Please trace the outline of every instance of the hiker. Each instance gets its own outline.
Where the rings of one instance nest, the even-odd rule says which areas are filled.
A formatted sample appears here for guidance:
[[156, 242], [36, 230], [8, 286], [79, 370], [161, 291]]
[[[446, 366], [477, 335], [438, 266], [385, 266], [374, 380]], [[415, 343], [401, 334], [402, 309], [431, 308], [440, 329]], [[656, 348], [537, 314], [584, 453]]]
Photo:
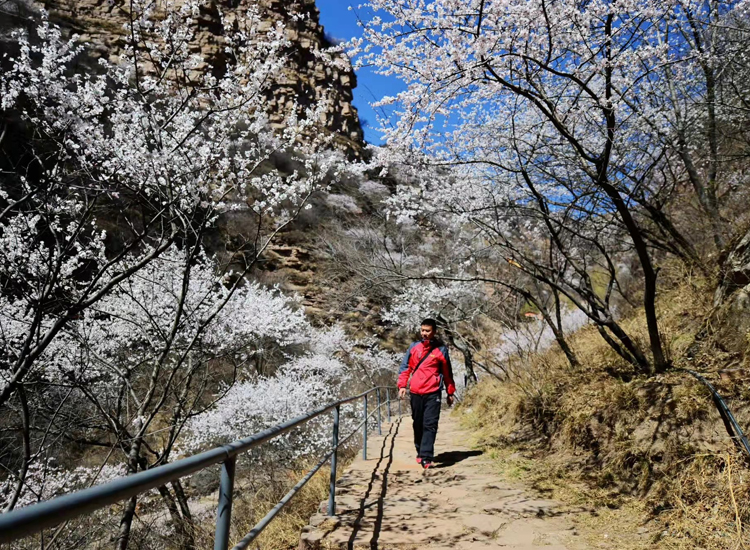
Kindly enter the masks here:
[[434, 456], [434, 445], [438, 427], [441, 405], [441, 395], [444, 386], [447, 391], [447, 402], [450, 407], [453, 403], [455, 390], [451, 364], [447, 347], [437, 336], [437, 322], [429, 318], [422, 321], [420, 331], [422, 340], [411, 345], [402, 362], [398, 377], [399, 398], [405, 398], [407, 386], [409, 387], [412, 413], [415, 446], [417, 453], [417, 462], [425, 469], [431, 468]]

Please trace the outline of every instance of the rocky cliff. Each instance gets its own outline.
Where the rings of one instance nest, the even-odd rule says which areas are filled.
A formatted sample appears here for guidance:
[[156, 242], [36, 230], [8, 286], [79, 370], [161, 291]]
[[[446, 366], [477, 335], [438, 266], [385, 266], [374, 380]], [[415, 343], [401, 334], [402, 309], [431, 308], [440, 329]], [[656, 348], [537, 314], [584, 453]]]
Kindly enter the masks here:
[[[323, 53], [330, 44], [319, 21], [319, 13], [314, 0], [214, 0], [205, 3], [197, 20], [192, 47], [214, 67], [223, 67], [220, 13], [241, 25], [247, 23], [242, 18], [249, 8], [257, 7], [263, 15], [259, 30], [268, 30], [278, 21], [283, 22], [291, 45], [286, 53], [288, 61], [286, 68], [278, 77], [267, 102], [271, 124], [279, 124], [294, 102], [302, 106], [311, 105], [327, 95], [330, 101], [325, 127], [334, 135], [334, 142], [351, 156], [358, 157], [363, 152], [364, 140], [356, 110], [351, 103], [356, 80], [348, 59], [342, 54]], [[299, 295], [308, 314], [319, 323], [331, 323], [347, 315], [367, 320], [368, 327], [374, 325], [377, 319], [362, 299], [355, 311], [341, 312], [334, 299], [337, 282], [322, 275], [329, 259], [319, 242], [319, 235], [323, 227], [332, 220], [348, 220], [347, 224], [358, 224], [363, 214], [362, 208], [375, 199], [363, 197], [356, 182], [339, 182], [330, 191], [348, 199], [341, 206], [328, 201], [325, 193], [312, 198], [309, 209], [296, 222], [279, 235], [263, 256], [253, 277]], [[114, 59], [126, 44], [127, 23], [130, 18], [130, 2], [123, 0], [8, 0], [4, 3], [0, 0], [0, 65], [3, 52], [13, 48], [11, 30], [21, 27], [29, 28], [38, 20], [41, 8], [47, 10], [50, 20], [70, 34], [77, 33], [92, 57]], [[223, 214], [206, 242], [209, 251], [224, 260], [230, 257], [242, 257], [243, 250], [253, 257], [254, 247], [246, 232], [255, 230], [257, 222], [246, 210]], [[274, 162], [287, 163], [282, 153]], [[88, 64], [93, 60], [86, 58], [83, 63]], [[80, 70], [95, 69], [88, 66]]]
[[[283, 22], [291, 45], [286, 53], [288, 60], [287, 68], [278, 77], [267, 102], [272, 124], [279, 124], [294, 102], [304, 107], [318, 102], [325, 94], [330, 98], [330, 103], [325, 122], [326, 129], [332, 132], [338, 147], [355, 156], [360, 153], [363, 143], [363, 135], [356, 109], [352, 105], [352, 90], [356, 85], [356, 79], [348, 59], [342, 54], [323, 52], [330, 44], [319, 21], [319, 13], [314, 0], [212, 0], [201, 6], [192, 47], [216, 67], [221, 67], [224, 54], [221, 38], [223, 28], [220, 22], [220, 13], [241, 27], [248, 9], [258, 7], [262, 18], [259, 31], [268, 30], [279, 21]], [[112, 57], [118, 53], [125, 44], [126, 23], [131, 19], [130, 2], [123, 0], [14, 0], [4, 3], [0, 2], [0, 19], [6, 20], [0, 27], [22, 22], [28, 15], [42, 8], [48, 12], [51, 21], [70, 32], [79, 34], [94, 56]]]

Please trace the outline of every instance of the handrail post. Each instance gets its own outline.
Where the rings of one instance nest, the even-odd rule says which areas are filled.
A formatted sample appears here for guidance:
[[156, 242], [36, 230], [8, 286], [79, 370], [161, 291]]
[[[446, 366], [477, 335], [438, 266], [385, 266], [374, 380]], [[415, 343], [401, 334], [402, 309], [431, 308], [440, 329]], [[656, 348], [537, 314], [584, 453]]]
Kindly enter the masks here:
[[234, 480], [235, 476], [236, 457], [233, 456], [226, 459], [222, 464], [219, 494], [219, 501], [217, 511], [214, 550], [227, 550], [229, 542], [230, 527]]
[[378, 435], [382, 435], [381, 419], [382, 413], [381, 409], [382, 405], [381, 400], [381, 392], [379, 386], [376, 391], [377, 395], [377, 419]]
[[333, 453], [331, 457], [331, 469], [328, 510], [328, 516], [333, 516], [335, 513], [335, 493], [336, 485], [337, 463], [337, 451], [339, 443], [339, 429], [340, 405], [337, 405], [334, 410], [333, 429], [332, 441], [333, 447]]
[[367, 428], [368, 420], [368, 397], [366, 394], [364, 397], [364, 412], [363, 435], [363, 460], [367, 460], [367, 440], [368, 432]]
[[390, 388], [386, 388], [387, 408], [387, 415], [388, 423], [390, 424], [392, 420], [391, 419], [391, 405], [390, 392]]

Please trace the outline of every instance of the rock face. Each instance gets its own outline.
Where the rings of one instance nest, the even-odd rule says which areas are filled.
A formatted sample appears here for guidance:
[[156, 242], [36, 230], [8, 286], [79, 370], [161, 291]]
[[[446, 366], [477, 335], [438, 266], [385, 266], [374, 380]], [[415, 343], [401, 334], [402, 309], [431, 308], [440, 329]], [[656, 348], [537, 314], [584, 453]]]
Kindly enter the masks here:
[[721, 339], [727, 349], [742, 356], [741, 365], [747, 368], [750, 364], [750, 230], [733, 247], [722, 264], [723, 276], [714, 296], [714, 300], [718, 313], [718, 320], [717, 327], [722, 337]]
[[[356, 109], [352, 105], [352, 90], [356, 85], [356, 78], [348, 58], [342, 54], [333, 54], [322, 51], [331, 45], [319, 21], [319, 12], [313, 0], [213, 0], [201, 7], [192, 47], [216, 67], [221, 67], [224, 54], [221, 38], [223, 30], [220, 20], [220, 13], [240, 26], [244, 23], [248, 8], [258, 8], [261, 14], [260, 31], [269, 30], [278, 22], [282, 22], [291, 45], [286, 54], [288, 61], [287, 67], [278, 77], [268, 100], [268, 110], [272, 124], [279, 125], [296, 101], [302, 108], [314, 104], [327, 95], [330, 101], [324, 123], [327, 130], [333, 133], [336, 145], [354, 156], [358, 156], [363, 144], [363, 135]], [[123, 0], [43, 0], [35, 2], [14, 0], [15, 10], [22, 10], [35, 5], [48, 11], [51, 21], [70, 31], [81, 35], [81, 40], [88, 43], [94, 56], [114, 57], [125, 45], [126, 31], [125, 26], [130, 19], [130, 2]]]
[[[271, 125], [279, 125], [294, 102], [303, 107], [317, 103], [325, 96], [329, 99], [325, 128], [333, 134], [334, 143], [351, 157], [357, 158], [362, 154], [364, 142], [357, 112], [351, 103], [356, 80], [348, 58], [342, 54], [323, 52], [330, 44], [319, 21], [319, 13], [314, 0], [208, 0], [198, 15], [191, 48], [213, 67], [224, 67], [221, 14], [241, 27], [247, 24], [245, 14], [252, 8], [257, 8], [263, 18], [257, 28], [262, 31], [270, 29], [279, 21], [283, 23], [291, 45], [285, 53], [288, 60], [285, 70], [278, 75], [267, 102]], [[10, 32], [24, 26], [28, 31], [38, 21], [40, 8], [47, 10], [50, 20], [69, 34], [77, 33], [87, 45], [87, 56], [80, 58], [81, 70], [94, 70], [97, 57], [114, 61], [127, 43], [127, 24], [130, 19], [130, 0], [5, 0], [0, 0], [0, 71], [6, 51], [12, 55], [16, 43]], [[350, 211], [331, 210], [324, 197], [315, 196], [311, 202], [312, 209], [306, 212], [286, 231], [278, 235], [274, 244], [264, 253], [254, 277], [300, 295], [303, 305], [312, 318], [322, 323], [332, 322], [339, 314], [330, 303], [330, 287], [335, 284], [320, 274], [326, 258], [317, 247], [316, 234], [326, 220], [362, 212], [351, 199]], [[256, 254], [251, 236], [258, 223], [247, 211], [232, 211], [221, 215], [215, 231], [207, 236], [206, 247], [224, 261], [246, 250], [249, 258]], [[356, 195], [356, 185], [352, 188], [335, 191], [348, 196]], [[366, 317], [371, 325], [374, 317], [368, 309]], [[5, 135], [5, 146], [14, 139]]]
[[748, 231], [740, 241], [735, 245], [727, 256], [722, 266], [723, 276], [721, 283], [717, 292], [717, 302], [721, 301], [736, 291], [750, 284], [750, 231]]

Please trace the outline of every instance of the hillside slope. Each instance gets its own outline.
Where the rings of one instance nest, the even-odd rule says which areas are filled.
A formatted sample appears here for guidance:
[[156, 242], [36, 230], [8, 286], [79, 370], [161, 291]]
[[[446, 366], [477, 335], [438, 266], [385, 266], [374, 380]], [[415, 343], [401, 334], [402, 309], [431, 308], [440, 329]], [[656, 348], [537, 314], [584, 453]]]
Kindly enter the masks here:
[[[740, 548], [747, 536], [743, 526], [750, 520], [750, 493], [744, 480], [747, 460], [729, 438], [707, 388], [680, 369], [690, 369], [702, 373], [723, 396], [742, 427], [750, 427], [750, 395], [747, 390], [749, 341], [736, 336], [742, 326], [737, 305], [732, 302], [717, 308], [713, 306], [713, 284], [703, 278], [672, 272], [673, 282], [659, 301], [660, 320], [674, 368], [665, 374], [649, 378], [634, 375], [632, 366], [615, 354], [593, 327], [583, 328], [571, 337], [571, 343], [583, 366], [573, 370], [557, 348], [534, 356], [513, 378], [503, 382], [487, 378], [469, 393], [462, 407], [484, 445], [498, 451], [502, 460], [559, 497], [597, 508], [613, 523], [635, 515], [651, 535], [651, 544], [659, 548]], [[645, 338], [646, 327], [638, 311], [623, 323], [638, 338]]]

